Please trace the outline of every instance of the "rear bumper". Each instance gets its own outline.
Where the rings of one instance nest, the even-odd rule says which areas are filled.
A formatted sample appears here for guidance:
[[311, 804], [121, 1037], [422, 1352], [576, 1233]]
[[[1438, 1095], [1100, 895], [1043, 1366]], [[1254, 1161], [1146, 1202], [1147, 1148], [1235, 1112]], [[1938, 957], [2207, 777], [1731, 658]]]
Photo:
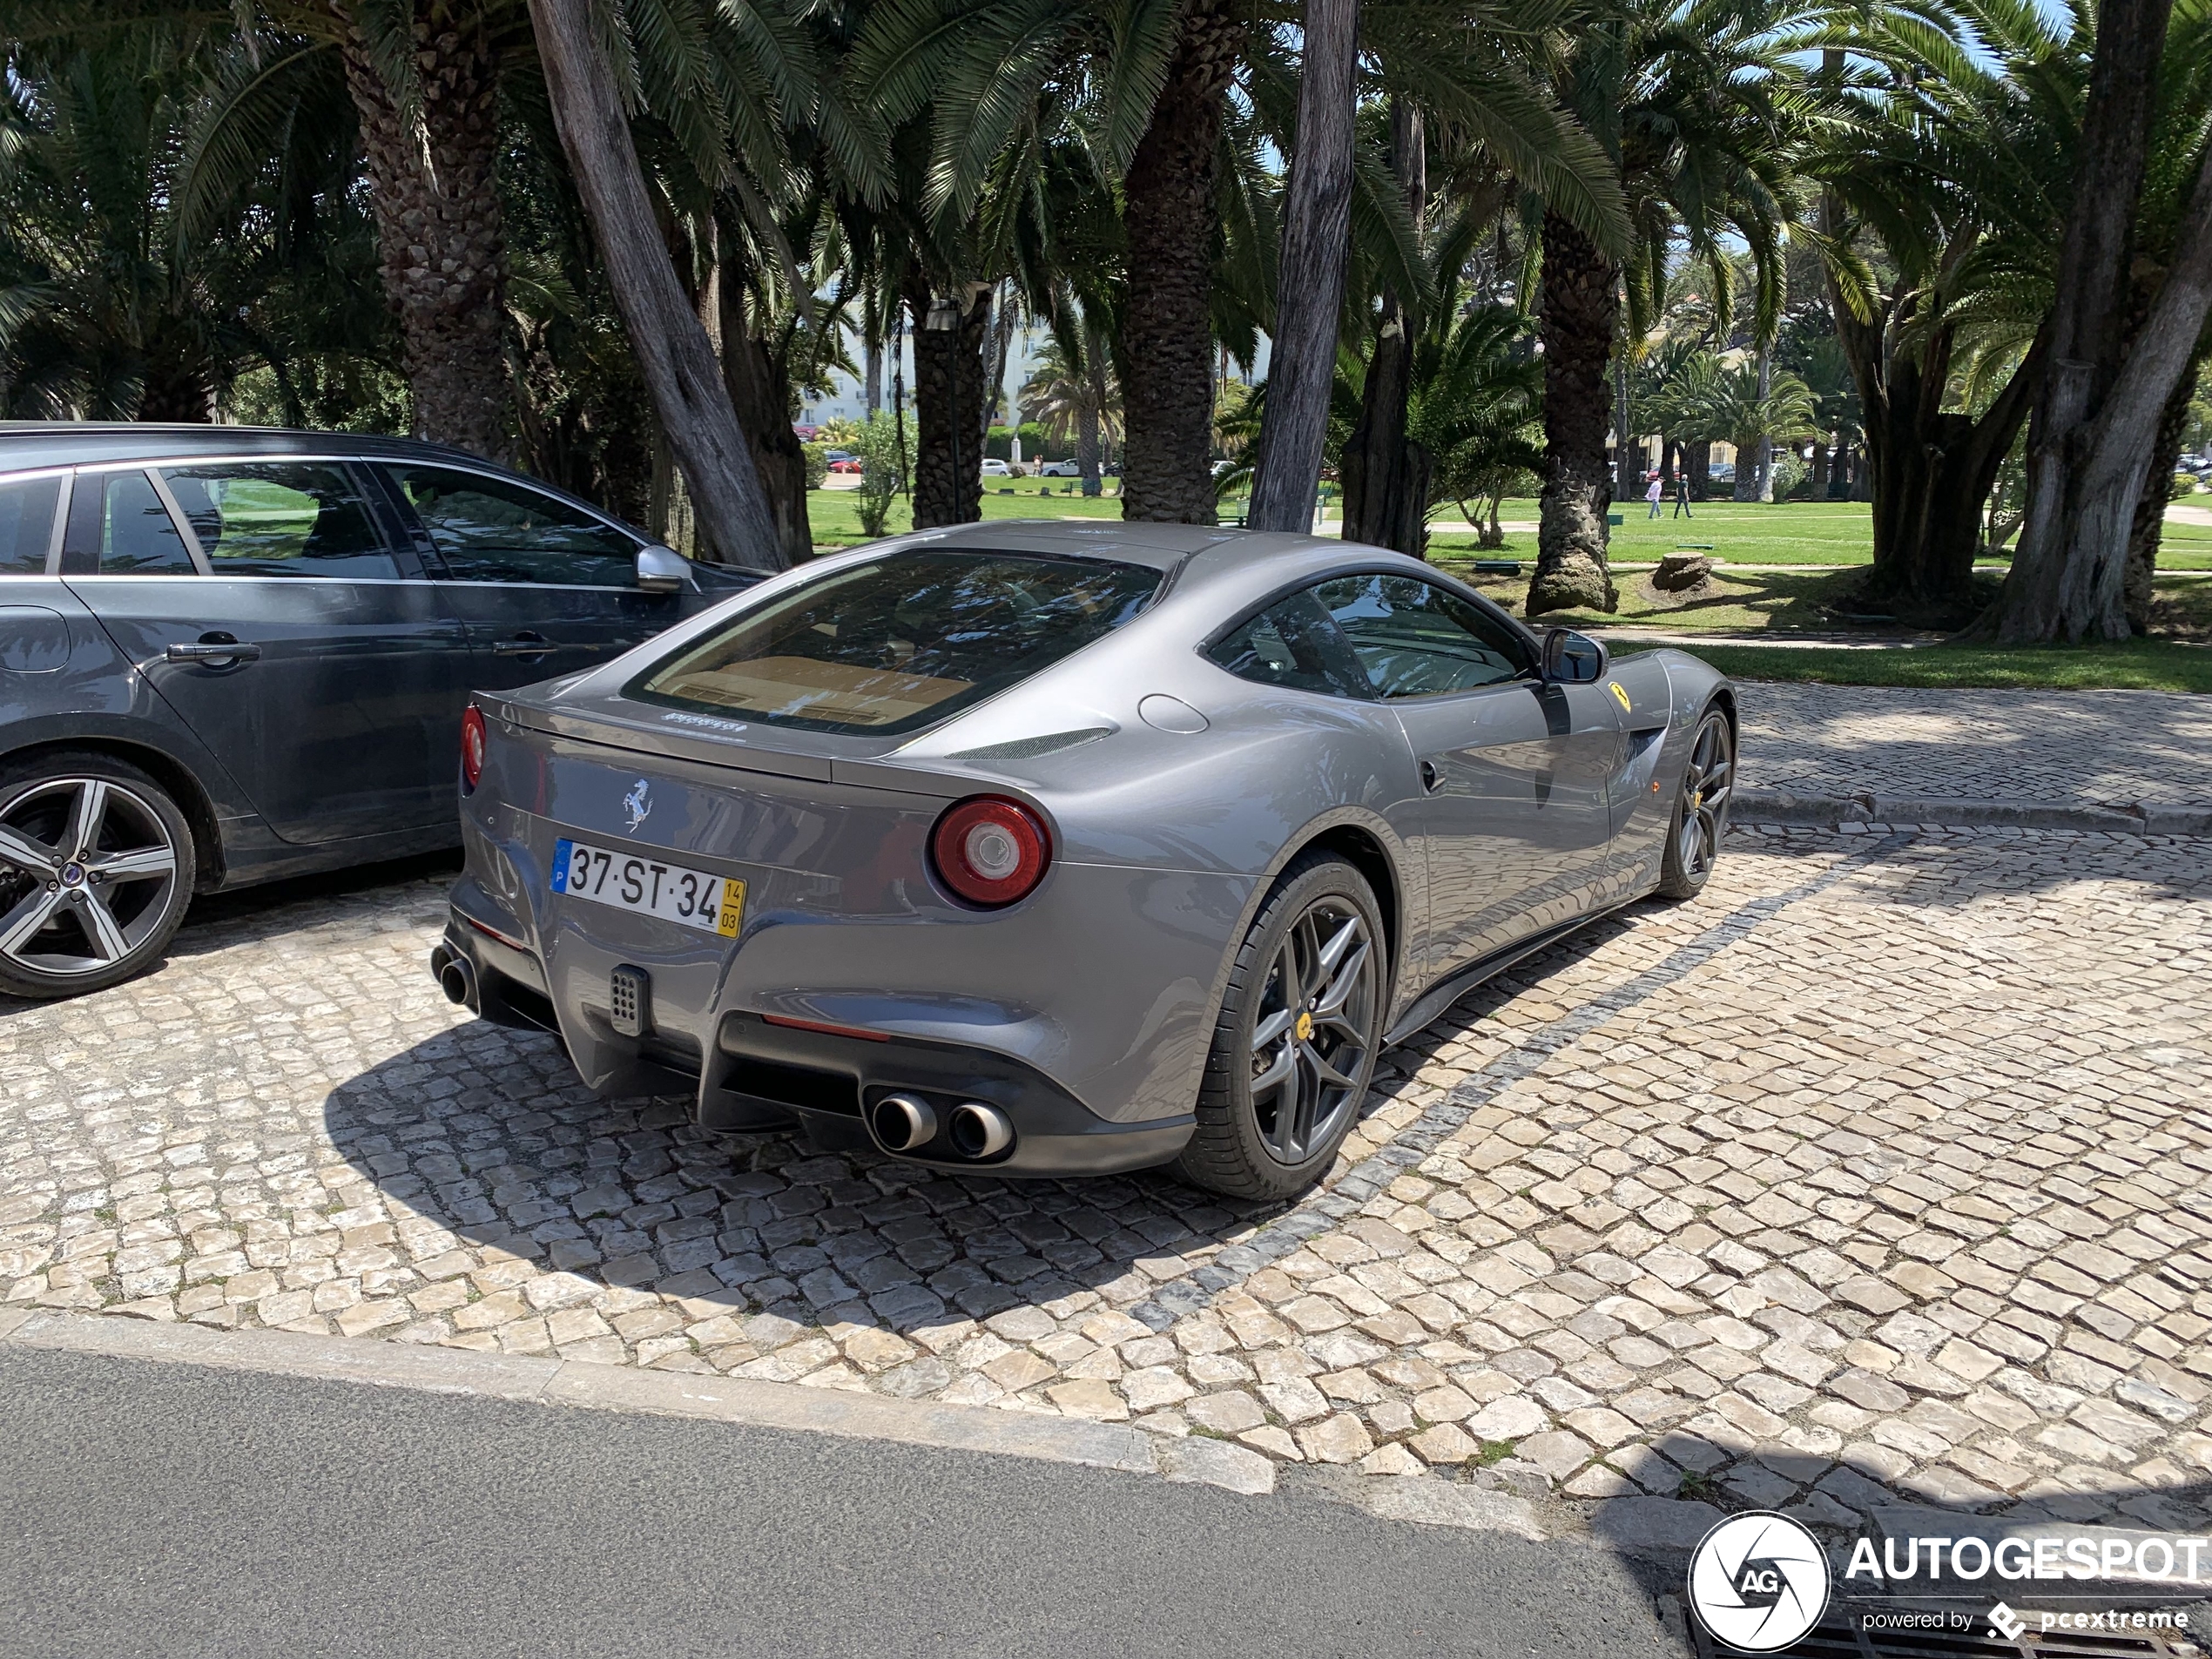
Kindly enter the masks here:
[[[563, 1019], [551, 999], [545, 967], [527, 946], [472, 916], [457, 901], [442, 941], [433, 954], [433, 973], [456, 961], [466, 962], [469, 1008], [493, 1023], [558, 1034], [586, 1082], [606, 1096], [695, 1092], [694, 1119], [705, 1127], [738, 1130], [798, 1125], [825, 1150], [873, 1149], [885, 1157], [948, 1172], [1040, 1177], [1116, 1173], [1152, 1167], [1175, 1157], [1194, 1132], [1192, 1114], [1126, 1123], [1101, 1118], [1040, 1069], [1012, 1055], [971, 1045], [741, 1011], [723, 1013], [706, 1043], [689, 1030], [659, 1028], [648, 1013], [644, 1029], [634, 1036], [617, 1032], [604, 1011], [585, 1007], [579, 1022]], [[870, 1125], [870, 1106], [894, 1091], [921, 1096], [947, 1121], [954, 1106], [970, 1100], [996, 1107], [1014, 1127], [1013, 1144], [995, 1157], [960, 1157], [945, 1135], [914, 1152], [885, 1147]]]

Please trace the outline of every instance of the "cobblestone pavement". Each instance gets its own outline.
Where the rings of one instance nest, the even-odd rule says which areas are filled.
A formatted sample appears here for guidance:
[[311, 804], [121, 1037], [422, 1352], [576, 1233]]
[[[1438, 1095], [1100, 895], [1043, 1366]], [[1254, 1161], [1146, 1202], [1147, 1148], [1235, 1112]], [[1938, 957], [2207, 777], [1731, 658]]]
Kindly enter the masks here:
[[1966, 694], [1913, 689], [1747, 682], [1740, 687], [1743, 722], [1742, 782], [1747, 787], [1798, 795], [1857, 796], [2132, 809], [2143, 806], [2212, 807], [2212, 698], [2144, 691], [2060, 692], [1986, 690]]
[[945, 1178], [871, 1157], [819, 1156], [789, 1136], [721, 1136], [691, 1126], [679, 1103], [588, 1099], [552, 1042], [455, 1017], [423, 968], [442, 915], [442, 883], [420, 879], [197, 926], [158, 974], [74, 1004], [0, 1007], [0, 1298], [8, 1302], [590, 1359], [1097, 1418], [1238, 1440], [1272, 1456], [1593, 1500], [1643, 1493], [1791, 1509], [1836, 1526], [1888, 1494], [1993, 1509], [2204, 1527], [2212, 1463], [2212, 843], [2077, 833], [1740, 832], [1703, 900], [1640, 907], [1524, 965], [1402, 1051], [1328, 1188], [1289, 1211], [1226, 1207], [1157, 1176], [1028, 1184]]

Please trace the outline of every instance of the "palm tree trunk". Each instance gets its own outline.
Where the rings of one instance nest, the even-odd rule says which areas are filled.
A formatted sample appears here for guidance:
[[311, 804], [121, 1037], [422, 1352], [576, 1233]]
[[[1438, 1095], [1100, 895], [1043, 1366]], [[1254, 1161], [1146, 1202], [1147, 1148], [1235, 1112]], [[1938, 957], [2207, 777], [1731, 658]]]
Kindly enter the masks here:
[[1571, 607], [1615, 611], [1619, 597], [1608, 570], [1608, 510], [1612, 500], [1607, 443], [1610, 399], [1606, 371], [1618, 318], [1617, 270], [1578, 228], [1555, 213], [1546, 213], [1542, 226], [1541, 338], [1544, 352], [1546, 454], [1541, 499], [1538, 558], [1524, 611], [1528, 617]]
[[1177, 52], [1124, 183], [1123, 227], [1129, 278], [1116, 350], [1124, 406], [1123, 511], [1126, 519], [1211, 524], [1216, 520], [1215, 491], [1209, 465], [1211, 445], [1211, 275], [1219, 222], [1217, 187], [1225, 93], [1243, 47], [1245, 26], [1225, 0], [1193, 0], [1185, 11]]
[[1312, 528], [1326, 437], [1346, 266], [1352, 182], [1359, 0], [1305, 0], [1296, 148], [1291, 165], [1284, 212], [1276, 324], [1271, 333], [1268, 387], [1248, 517], [1251, 529], [1304, 532]]
[[2155, 599], [2155, 579], [2166, 508], [2170, 499], [2171, 481], [2176, 469], [2202, 356], [2201, 352], [2184, 371], [2162, 414], [2147, 477], [2132, 520], [2123, 590], [2123, 607], [2131, 631], [2139, 635], [2148, 631]]
[[[1419, 557], [1424, 552], [1431, 461], [1425, 448], [1409, 440], [1406, 427], [1413, 374], [1413, 338], [1420, 323], [1394, 289], [1386, 286], [1379, 321], [1364, 385], [1359, 420], [1345, 449], [1341, 469], [1345, 496], [1344, 540], [1386, 546]], [[1405, 190], [1409, 212], [1418, 232], [1426, 207], [1426, 140], [1421, 115], [1407, 98], [1393, 96], [1391, 105], [1393, 166]]]
[[785, 567], [782, 543], [760, 483], [752, 448], [734, 411], [721, 363], [676, 273], [658, 225], [611, 68], [596, 37], [587, 0], [530, 0], [530, 10], [551, 110], [631, 346], [664, 431], [720, 557], [766, 570]]
[[411, 390], [415, 434], [502, 462], [512, 457], [512, 388], [503, 342], [505, 259], [502, 213], [496, 183], [496, 63], [482, 14], [449, 0], [417, 0], [411, 30], [421, 95], [412, 108], [395, 98], [374, 66], [352, 0], [327, 0], [337, 24], [348, 90], [355, 107], [379, 237], [380, 262], [386, 297], [400, 323], [403, 370]]
[[965, 307], [958, 297], [946, 302], [954, 307], [954, 327], [928, 327], [938, 298], [920, 269], [910, 266], [901, 286], [913, 320], [917, 437], [913, 482], [913, 523], [915, 529], [974, 522], [981, 519], [981, 468], [985, 415], [979, 412], [986, 395], [984, 345], [992, 312], [991, 290], [988, 285], [968, 285]]
[[2031, 442], [2028, 516], [2005, 590], [1989, 621], [2004, 641], [2122, 639], [2130, 632], [2125, 598], [2128, 541], [2164, 411], [2183, 381], [2212, 306], [2212, 153], [2202, 164], [2168, 264], [2167, 276], [2093, 421], [2084, 424], [2061, 476], [2040, 497], [2035, 493], [2035, 446]]
[[1703, 440], [1685, 442], [1683, 447], [1683, 460], [1692, 500], [1700, 503], [1710, 499], [1711, 485], [1710, 475], [1710, 442]]
[[[1758, 435], [1756, 444], [1756, 500], [1770, 504], [1773, 498], [1773, 466], [1774, 447], [1771, 435], [1763, 432]], [[1757, 361], [1757, 390], [1761, 405], [1764, 407], [1771, 392], [1772, 380], [1772, 358], [1770, 347], [1760, 351]]]
[[2114, 500], [2132, 467], [2097, 459], [2103, 408], [2118, 381], [2134, 363], [2126, 327], [2134, 223], [2157, 99], [2159, 74], [2172, 0], [2107, 0], [2100, 7], [2074, 184], [2057, 268], [2066, 273], [2047, 324], [2054, 351], [2030, 428], [2026, 516], [2007, 584], [1993, 620], [1998, 636], [2007, 640], [2126, 637], [2127, 624], [2122, 597], [2126, 540], [2135, 502]]
[[[711, 282], [718, 314], [719, 347], [725, 381], [738, 424], [745, 435], [785, 563], [798, 563], [813, 557], [805, 452], [790, 421], [791, 389], [788, 359], [752, 332], [745, 287], [736, 269], [718, 262]], [[740, 246], [732, 239], [720, 246]]]

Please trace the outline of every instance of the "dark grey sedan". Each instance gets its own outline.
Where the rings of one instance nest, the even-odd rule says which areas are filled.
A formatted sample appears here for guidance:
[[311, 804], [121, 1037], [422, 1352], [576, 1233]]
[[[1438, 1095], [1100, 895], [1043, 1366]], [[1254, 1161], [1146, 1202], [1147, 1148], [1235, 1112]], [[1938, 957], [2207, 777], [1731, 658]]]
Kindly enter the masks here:
[[165, 947], [192, 894], [454, 845], [461, 715], [471, 691], [513, 687], [594, 667], [754, 579], [749, 574], [695, 564], [580, 501], [455, 450], [393, 439], [236, 428], [0, 424], [0, 992], [51, 997], [100, 988], [141, 970]]

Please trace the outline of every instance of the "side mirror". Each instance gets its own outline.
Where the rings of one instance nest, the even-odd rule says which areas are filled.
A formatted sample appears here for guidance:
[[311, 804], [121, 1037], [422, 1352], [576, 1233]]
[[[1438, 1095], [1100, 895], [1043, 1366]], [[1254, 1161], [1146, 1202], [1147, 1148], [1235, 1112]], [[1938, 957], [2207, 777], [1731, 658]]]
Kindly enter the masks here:
[[1574, 684], [1595, 683], [1605, 676], [1608, 658], [1603, 644], [1568, 629], [1554, 627], [1547, 631], [1542, 646], [1542, 674], [1547, 682]]
[[644, 591], [655, 593], [675, 593], [692, 585], [688, 562], [671, 549], [660, 544], [651, 544], [640, 549], [636, 556], [636, 584]]

